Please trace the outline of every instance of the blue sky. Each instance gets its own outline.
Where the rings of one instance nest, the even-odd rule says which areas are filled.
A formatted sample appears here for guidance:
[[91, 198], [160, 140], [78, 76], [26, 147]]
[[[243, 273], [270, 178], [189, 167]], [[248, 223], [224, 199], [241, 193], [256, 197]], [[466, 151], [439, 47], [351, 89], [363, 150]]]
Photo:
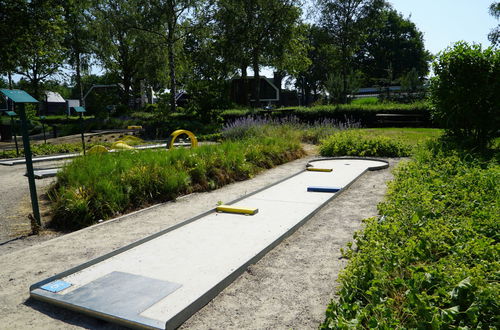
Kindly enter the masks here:
[[488, 7], [494, 0], [388, 0], [393, 6], [398, 11], [406, 17], [411, 16], [411, 21], [415, 23], [418, 29], [424, 33], [425, 45], [428, 50], [434, 54], [444, 49], [455, 42], [461, 40], [479, 43], [485, 46], [491, 46], [487, 38], [489, 31], [499, 23], [496, 19], [489, 15]]

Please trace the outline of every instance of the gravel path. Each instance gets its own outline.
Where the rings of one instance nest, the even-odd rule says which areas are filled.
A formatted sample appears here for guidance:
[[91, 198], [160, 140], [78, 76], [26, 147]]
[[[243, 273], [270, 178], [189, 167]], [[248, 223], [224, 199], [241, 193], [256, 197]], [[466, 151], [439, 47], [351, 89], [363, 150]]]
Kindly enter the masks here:
[[[17, 165], [15, 166], [0, 166], [0, 194], [1, 198], [0, 205], [0, 243], [4, 242], [11, 239], [29, 234], [31, 230], [30, 223], [28, 216], [32, 211], [27, 177], [24, 176], [26, 169], [26, 165]], [[36, 179], [37, 193], [39, 198], [42, 217], [43, 219], [45, 209], [42, 196], [45, 194], [48, 187], [54, 180], [54, 178]], [[63, 162], [46, 162], [38, 164], [34, 164], [35, 169], [40, 168], [50, 168], [62, 166]], [[27, 240], [38, 241], [44, 238], [33, 237]], [[0, 253], [2, 253], [2, 247], [0, 247]]]
[[[335, 279], [346, 262], [340, 259], [340, 249], [351, 239], [354, 232], [361, 228], [361, 219], [377, 215], [376, 204], [382, 200], [386, 190], [385, 182], [391, 178], [390, 170], [368, 172], [340, 196], [327, 205], [295, 233], [270, 252], [183, 325], [181, 329], [315, 329], [322, 320], [327, 303], [334, 297]], [[226, 202], [249, 193], [303, 169], [310, 157], [286, 164], [261, 174], [250, 180], [229, 185], [212, 192], [194, 194], [129, 215], [34, 245], [25, 249], [0, 254], [0, 329], [114, 329], [119, 327], [89, 317], [29, 299], [29, 285], [70, 268], [173, 225], [215, 206], [218, 201]], [[397, 162], [390, 159], [392, 166]]]

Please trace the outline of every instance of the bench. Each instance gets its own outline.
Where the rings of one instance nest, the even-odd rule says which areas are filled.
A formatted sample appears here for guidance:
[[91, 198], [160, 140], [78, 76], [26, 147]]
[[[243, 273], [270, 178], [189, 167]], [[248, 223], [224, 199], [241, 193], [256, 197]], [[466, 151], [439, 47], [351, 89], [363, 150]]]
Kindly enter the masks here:
[[406, 124], [419, 125], [424, 123], [424, 116], [421, 114], [377, 114], [376, 113], [377, 123], [382, 124]]

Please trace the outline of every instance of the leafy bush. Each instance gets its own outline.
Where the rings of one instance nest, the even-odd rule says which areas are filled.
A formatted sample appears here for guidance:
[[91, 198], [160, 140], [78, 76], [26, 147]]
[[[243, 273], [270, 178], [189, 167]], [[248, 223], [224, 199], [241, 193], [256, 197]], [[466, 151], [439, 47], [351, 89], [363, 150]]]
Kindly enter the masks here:
[[320, 154], [323, 156], [369, 156], [392, 157], [402, 157], [410, 155], [412, 148], [410, 145], [404, 144], [396, 140], [383, 136], [378, 136], [370, 137], [364, 136], [360, 133], [355, 131], [346, 131], [337, 133], [322, 141], [320, 148]]
[[480, 45], [470, 45], [464, 42], [457, 42], [453, 48], [449, 48], [440, 54], [433, 66], [436, 76], [431, 81], [431, 88], [432, 116], [437, 121], [452, 135], [461, 139], [465, 139], [481, 146], [486, 146], [491, 139], [498, 135], [500, 124], [499, 108], [500, 104], [500, 50], [487, 49], [483, 51]]
[[222, 116], [225, 122], [230, 122], [243, 117], [254, 117], [259, 118], [264, 117], [274, 119], [280, 119], [293, 116], [300, 122], [310, 124], [327, 119], [328, 120], [343, 121], [347, 120], [358, 123], [363, 126], [373, 127], [378, 125], [378, 121], [376, 115], [380, 113], [407, 114], [418, 114], [422, 115], [422, 119], [429, 124], [429, 114], [427, 102], [416, 102], [409, 104], [391, 103], [328, 105], [323, 105], [311, 107], [299, 107], [281, 108], [270, 111], [266, 110], [236, 109], [226, 110], [222, 112]]
[[[45, 155], [67, 153], [78, 152], [82, 152], [82, 147], [81, 143], [69, 144], [59, 144], [55, 145], [47, 143], [48, 144], [32, 144], [31, 146], [32, 156], [40, 156]], [[0, 158], [13, 158], [17, 157], [16, 154], [16, 150], [0, 150]], [[24, 156], [24, 149], [22, 148], [22, 144], [19, 140], [20, 146], [19, 153], [20, 151], [20, 156]]]
[[53, 215], [51, 225], [56, 228], [64, 230], [78, 229], [92, 224], [101, 219], [105, 219], [152, 203], [171, 200], [180, 195], [192, 192], [210, 190], [235, 181], [247, 179], [259, 171], [297, 158], [303, 155], [299, 140], [290, 138], [269, 136], [234, 142], [225, 142], [219, 145], [207, 145], [192, 149], [130, 151], [105, 154], [90, 155], [76, 159], [67, 165], [58, 173], [57, 182], [48, 192], [53, 204]]
[[379, 206], [380, 217], [365, 220], [366, 226], [362, 232], [355, 235], [355, 244], [349, 246], [345, 254], [350, 260], [340, 277], [341, 288], [338, 299], [328, 306], [321, 329], [368, 328], [430, 328], [434, 329], [469, 328], [489, 328], [500, 324], [498, 299], [500, 295], [499, 230], [498, 215], [500, 211], [500, 167], [495, 159], [487, 161], [470, 154], [463, 154], [434, 146], [417, 152], [414, 160], [400, 165], [395, 174], [395, 180], [390, 184], [386, 201]]

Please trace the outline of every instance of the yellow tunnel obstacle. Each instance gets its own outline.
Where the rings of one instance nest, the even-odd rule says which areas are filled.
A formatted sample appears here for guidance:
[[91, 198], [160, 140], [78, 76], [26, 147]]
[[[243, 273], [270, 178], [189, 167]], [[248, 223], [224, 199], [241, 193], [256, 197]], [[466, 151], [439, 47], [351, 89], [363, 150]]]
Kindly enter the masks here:
[[183, 130], [181, 129], [175, 131], [171, 134], [167, 143], [167, 148], [170, 149], [174, 147], [174, 143], [176, 138], [181, 135], [184, 134], [188, 136], [191, 142], [191, 147], [197, 147], [198, 143], [196, 136], [191, 132], [187, 130]]

